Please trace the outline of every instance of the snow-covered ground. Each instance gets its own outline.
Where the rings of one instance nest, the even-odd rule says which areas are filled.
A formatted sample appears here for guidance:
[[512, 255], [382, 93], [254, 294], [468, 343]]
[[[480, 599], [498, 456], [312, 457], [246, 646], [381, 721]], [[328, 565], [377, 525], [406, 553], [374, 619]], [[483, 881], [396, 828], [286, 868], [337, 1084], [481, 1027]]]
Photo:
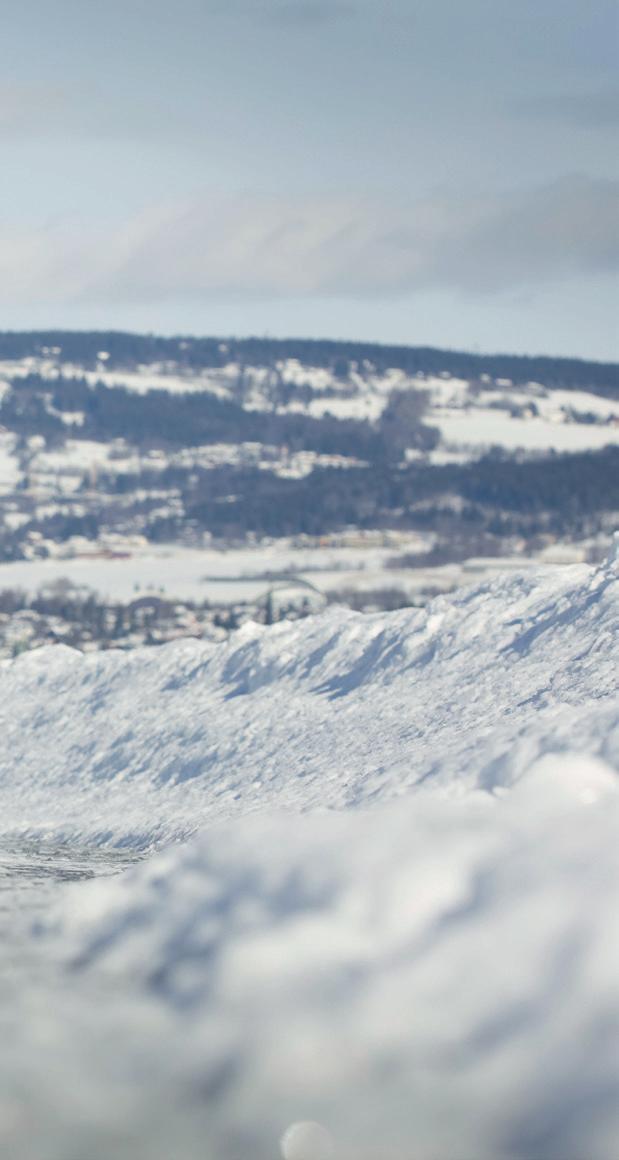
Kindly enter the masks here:
[[17, 486], [21, 477], [18, 460], [15, 452], [16, 438], [12, 433], [4, 432], [0, 428], [0, 496], [12, 493]]
[[[226, 605], [261, 600], [274, 584], [299, 581], [326, 597], [342, 591], [369, 592], [396, 588], [414, 602], [425, 599], [425, 594], [451, 590], [513, 568], [524, 570], [538, 566], [540, 559], [517, 557], [472, 558], [466, 562], [414, 568], [397, 567], [398, 558], [403, 554], [419, 554], [432, 548], [433, 534], [402, 534], [383, 546], [369, 542], [364, 546], [294, 546], [287, 538], [246, 548], [205, 549], [138, 544], [122, 537], [109, 541], [110, 555], [106, 559], [102, 544], [82, 540], [68, 545], [76, 551], [72, 557], [65, 550], [50, 558], [0, 563], [0, 590], [17, 589], [33, 595], [38, 591], [65, 580], [80, 588], [87, 587], [106, 600], [127, 602], [141, 595], [156, 593], [171, 599]], [[541, 555], [553, 563], [568, 564], [584, 559], [584, 549], [576, 545], [558, 545], [554, 552], [549, 548]]]
[[[413, 1160], [608, 1160], [619, 1153], [617, 1054], [619, 943], [616, 923], [619, 813], [618, 562], [593, 569], [584, 565], [508, 574], [436, 601], [423, 610], [363, 617], [341, 609], [268, 629], [247, 625], [223, 645], [183, 641], [158, 650], [82, 655], [57, 645], [0, 665], [0, 900], [0, 1143], [11, 1160], [290, 1160]], [[11, 900], [25, 900], [37, 922], [35, 934], [9, 920]], [[113, 873], [135, 854], [143, 861], [120, 875]], [[323, 1130], [293, 1127], [314, 1120]]]
[[601, 449], [606, 446], [619, 444], [619, 424], [592, 424], [574, 421], [563, 421], [537, 417], [513, 418], [506, 409], [490, 409], [478, 407], [467, 411], [453, 409], [437, 410], [431, 417], [432, 422], [439, 427], [444, 442], [448, 447], [481, 451], [489, 447], [496, 446], [511, 451], [519, 450], [545, 452], [553, 450], [560, 453], [578, 452]]
[[72, 559], [55, 558], [0, 563], [0, 590], [17, 588], [32, 593], [60, 579], [67, 579], [79, 586], [87, 586], [109, 600], [132, 600], [138, 593], [157, 592], [181, 599], [226, 604], [261, 598], [273, 583], [269, 578], [288, 575], [302, 579], [325, 592], [348, 585], [374, 587], [404, 583], [414, 591], [436, 573], [447, 572], [446, 587], [451, 587], [458, 569], [430, 569], [425, 572], [392, 572], [385, 569], [387, 562], [402, 552], [420, 552], [432, 545], [431, 537], [412, 534], [398, 539], [397, 546], [321, 547], [293, 547], [287, 539], [254, 548], [232, 549], [198, 549], [149, 545], [139, 550], [132, 548], [128, 558], [101, 559], [101, 552]]
[[[94, 484], [101, 471], [111, 475], [136, 475], [141, 472], [161, 472], [170, 467], [212, 469], [224, 465], [267, 470], [283, 478], [304, 478], [316, 468], [332, 467], [348, 469], [366, 465], [363, 461], [347, 456], [322, 454], [311, 451], [291, 451], [287, 448], [257, 443], [219, 443], [187, 448], [177, 451], [152, 450], [141, 452], [121, 438], [107, 442], [67, 438], [60, 450], [35, 449], [28, 457], [28, 474], [32, 485], [69, 493], [77, 491], [88, 474]], [[13, 491], [20, 476], [18, 461], [9, 448], [3, 461], [0, 441], [0, 491]], [[4, 482], [4, 478], [13, 483], [10, 488]]]
[[[38, 650], [0, 666], [0, 731], [6, 746], [0, 767], [3, 830], [122, 841], [129, 835], [147, 845], [156, 836], [175, 837], [204, 822], [261, 809], [345, 808], [392, 798], [424, 784], [453, 796], [510, 785], [544, 753], [571, 750], [619, 763], [615, 644], [618, 581], [613, 565], [595, 571], [582, 565], [502, 575], [482, 586], [435, 599], [426, 609], [363, 616], [338, 608], [300, 622], [283, 622], [270, 629], [249, 622], [224, 645], [188, 640], [156, 650], [84, 655], [61, 647]], [[17, 776], [18, 791], [9, 792]]]

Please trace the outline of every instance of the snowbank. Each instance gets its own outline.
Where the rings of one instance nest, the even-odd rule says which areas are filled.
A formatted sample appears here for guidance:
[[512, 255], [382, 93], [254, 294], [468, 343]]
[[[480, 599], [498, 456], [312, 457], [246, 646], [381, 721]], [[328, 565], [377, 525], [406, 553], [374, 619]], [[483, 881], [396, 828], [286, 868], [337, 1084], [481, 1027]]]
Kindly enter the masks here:
[[595, 570], [582, 566], [503, 576], [480, 587], [437, 599], [426, 609], [366, 617], [339, 609], [305, 621], [280, 624], [269, 630], [248, 624], [223, 645], [186, 641], [155, 650], [85, 655], [59, 647], [32, 652], [0, 667], [0, 733], [5, 742], [0, 762], [2, 830], [119, 844], [151, 843], [192, 833], [202, 825], [252, 811], [355, 807], [387, 800], [417, 789], [464, 795], [473, 787], [494, 791], [512, 785], [539, 755], [569, 750], [597, 756], [619, 766], [619, 700], [616, 677], [616, 647], [619, 601], [616, 562]]
[[14, 1160], [277, 1160], [280, 1139], [294, 1160], [312, 1160], [296, 1122], [324, 1125], [307, 1131], [339, 1160], [599, 1160], [619, 1154], [617, 1055], [619, 944], [617, 935], [619, 707], [616, 655], [619, 589], [616, 560], [596, 570], [583, 566], [515, 575], [433, 602], [426, 610], [365, 618], [340, 610], [304, 622], [242, 631], [225, 646], [188, 643], [128, 654], [82, 656], [60, 648], [28, 655], [0, 669], [0, 729], [7, 742], [0, 779], [2, 832], [143, 848], [183, 837], [119, 877], [66, 887], [37, 944], [54, 972], [16, 1001], [1, 1027], [11, 1052], [0, 1051], [0, 1139]]
[[132, 988], [176, 1009], [193, 1065], [215, 1085], [208, 1102], [213, 1157], [231, 1156], [225, 1141], [244, 1136], [250, 1157], [273, 1157], [280, 1128], [299, 1118], [327, 1123], [336, 1143], [335, 1156], [365, 1160], [432, 1156], [445, 1160], [497, 1160], [507, 1156], [554, 1160], [609, 1160], [619, 1140], [619, 1097], [613, 1035], [619, 1015], [619, 937], [616, 926], [619, 802], [615, 773], [595, 760], [545, 758], [502, 800], [475, 793], [463, 801], [441, 801], [430, 795], [360, 812], [295, 818], [254, 818], [223, 825], [114, 881], [73, 892], [61, 923], [62, 955], [82, 977], [104, 977], [116, 988]]

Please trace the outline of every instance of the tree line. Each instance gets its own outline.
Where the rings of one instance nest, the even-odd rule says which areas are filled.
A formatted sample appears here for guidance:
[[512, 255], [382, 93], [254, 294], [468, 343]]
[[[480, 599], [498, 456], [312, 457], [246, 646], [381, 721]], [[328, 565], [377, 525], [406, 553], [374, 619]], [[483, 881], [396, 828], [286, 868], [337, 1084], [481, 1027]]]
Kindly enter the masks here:
[[396, 367], [411, 375], [436, 375], [442, 373], [471, 380], [487, 375], [495, 379], [505, 378], [519, 384], [535, 381], [552, 388], [584, 389], [613, 398], [619, 398], [619, 367], [617, 363], [533, 355], [483, 354], [421, 346], [387, 345], [373, 343], [309, 339], [279, 339], [264, 337], [230, 338], [183, 336], [167, 337], [111, 331], [51, 331], [0, 332], [0, 359], [15, 359], [41, 355], [60, 347], [61, 359], [92, 369], [99, 365], [99, 352], [104, 351], [107, 356], [106, 366], [116, 369], [130, 369], [143, 364], [167, 362], [192, 370], [219, 368], [233, 361], [246, 366], [274, 367], [281, 360], [296, 359], [304, 364], [331, 370], [336, 377], [346, 380], [353, 366], [369, 364], [378, 372]]

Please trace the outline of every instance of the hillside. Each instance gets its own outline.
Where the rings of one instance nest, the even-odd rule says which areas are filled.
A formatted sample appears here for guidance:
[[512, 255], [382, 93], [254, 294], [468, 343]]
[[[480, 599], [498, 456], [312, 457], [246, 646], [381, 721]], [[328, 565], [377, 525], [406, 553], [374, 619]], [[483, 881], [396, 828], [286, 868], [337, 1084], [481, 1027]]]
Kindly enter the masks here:
[[54, 544], [76, 537], [140, 534], [153, 542], [201, 543], [203, 537], [319, 535], [349, 527], [431, 530], [447, 540], [456, 530], [452, 515], [465, 513], [469, 540], [494, 537], [500, 553], [501, 539], [544, 533], [585, 534], [603, 525], [603, 515], [618, 508], [616, 461], [619, 444], [619, 384], [616, 365], [562, 360], [477, 356], [423, 349], [296, 341], [167, 339], [132, 335], [50, 333], [0, 336], [0, 489], [6, 525], [0, 540], [0, 558], [11, 559], [53, 553]]
[[[362, 617], [341, 609], [299, 622], [246, 627], [219, 645], [185, 641], [162, 649], [86, 656], [60, 648], [32, 652], [0, 667], [0, 727], [6, 742], [0, 769], [0, 813], [4, 847], [31, 869], [59, 851], [59, 877], [109, 874], [130, 856], [143, 862], [119, 877], [56, 888], [41, 914], [8, 1020], [0, 1069], [11, 1112], [3, 1121], [6, 1146], [13, 1160], [58, 1160], [74, 1156], [193, 1160], [272, 1160], [286, 1126], [305, 1119], [325, 1124], [320, 1153], [346, 1160], [472, 1160], [608, 1160], [619, 1142], [613, 1037], [619, 1006], [615, 928], [619, 736], [616, 652], [619, 605], [617, 559], [602, 565], [518, 572], [432, 602], [424, 609]], [[317, 1160], [298, 1134], [285, 1150], [288, 1160]]]
[[[497, 561], [597, 561], [604, 557], [619, 516], [619, 389], [615, 365], [562, 359], [467, 355], [461, 352], [301, 340], [164, 338], [117, 333], [0, 333], [0, 658], [53, 640], [88, 649], [127, 648], [188, 636], [215, 640], [244, 622], [302, 615], [328, 601], [370, 611], [424, 604], [436, 594], [496, 571]], [[285, 580], [294, 582], [273, 604], [269, 589]]]
[[482, 354], [425, 347], [395, 346], [373, 343], [308, 339], [238, 338], [200, 338], [188, 335], [173, 337], [134, 334], [117, 331], [48, 331], [0, 332], [0, 359], [8, 360], [61, 355], [67, 362], [93, 368], [100, 362], [100, 354], [103, 349], [112, 368], [125, 370], [141, 365], [175, 363], [190, 370], [221, 367], [231, 360], [243, 365], [268, 367], [282, 360], [295, 360], [303, 364], [337, 372], [346, 363], [367, 361], [380, 371], [395, 368], [411, 375], [419, 373], [433, 375], [445, 372], [451, 377], [474, 379], [484, 374], [501, 378], [511, 378], [516, 384], [538, 379], [554, 387], [588, 389], [617, 398], [619, 384], [617, 364], [580, 359], [502, 354]]

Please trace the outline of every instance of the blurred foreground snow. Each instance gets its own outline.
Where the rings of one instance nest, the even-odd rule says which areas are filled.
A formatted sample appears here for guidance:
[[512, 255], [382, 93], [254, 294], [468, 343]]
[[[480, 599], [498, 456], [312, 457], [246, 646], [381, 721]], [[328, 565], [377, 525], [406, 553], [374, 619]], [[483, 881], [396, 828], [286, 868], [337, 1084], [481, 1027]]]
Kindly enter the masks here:
[[608, 1160], [619, 1153], [619, 935], [617, 931], [619, 708], [616, 655], [619, 590], [616, 561], [595, 571], [586, 567], [508, 577], [433, 603], [427, 610], [362, 618], [341, 610], [304, 622], [242, 632], [226, 645], [181, 644], [141, 653], [83, 656], [58, 648], [20, 658], [0, 671], [1, 726], [8, 743], [0, 776], [1, 828], [13, 840], [118, 847], [165, 848], [120, 876], [62, 887], [32, 946], [22, 984], [0, 1005], [0, 1139], [10, 1160], [277, 1160], [281, 1146], [304, 1160], [313, 1144], [344, 1160]]

